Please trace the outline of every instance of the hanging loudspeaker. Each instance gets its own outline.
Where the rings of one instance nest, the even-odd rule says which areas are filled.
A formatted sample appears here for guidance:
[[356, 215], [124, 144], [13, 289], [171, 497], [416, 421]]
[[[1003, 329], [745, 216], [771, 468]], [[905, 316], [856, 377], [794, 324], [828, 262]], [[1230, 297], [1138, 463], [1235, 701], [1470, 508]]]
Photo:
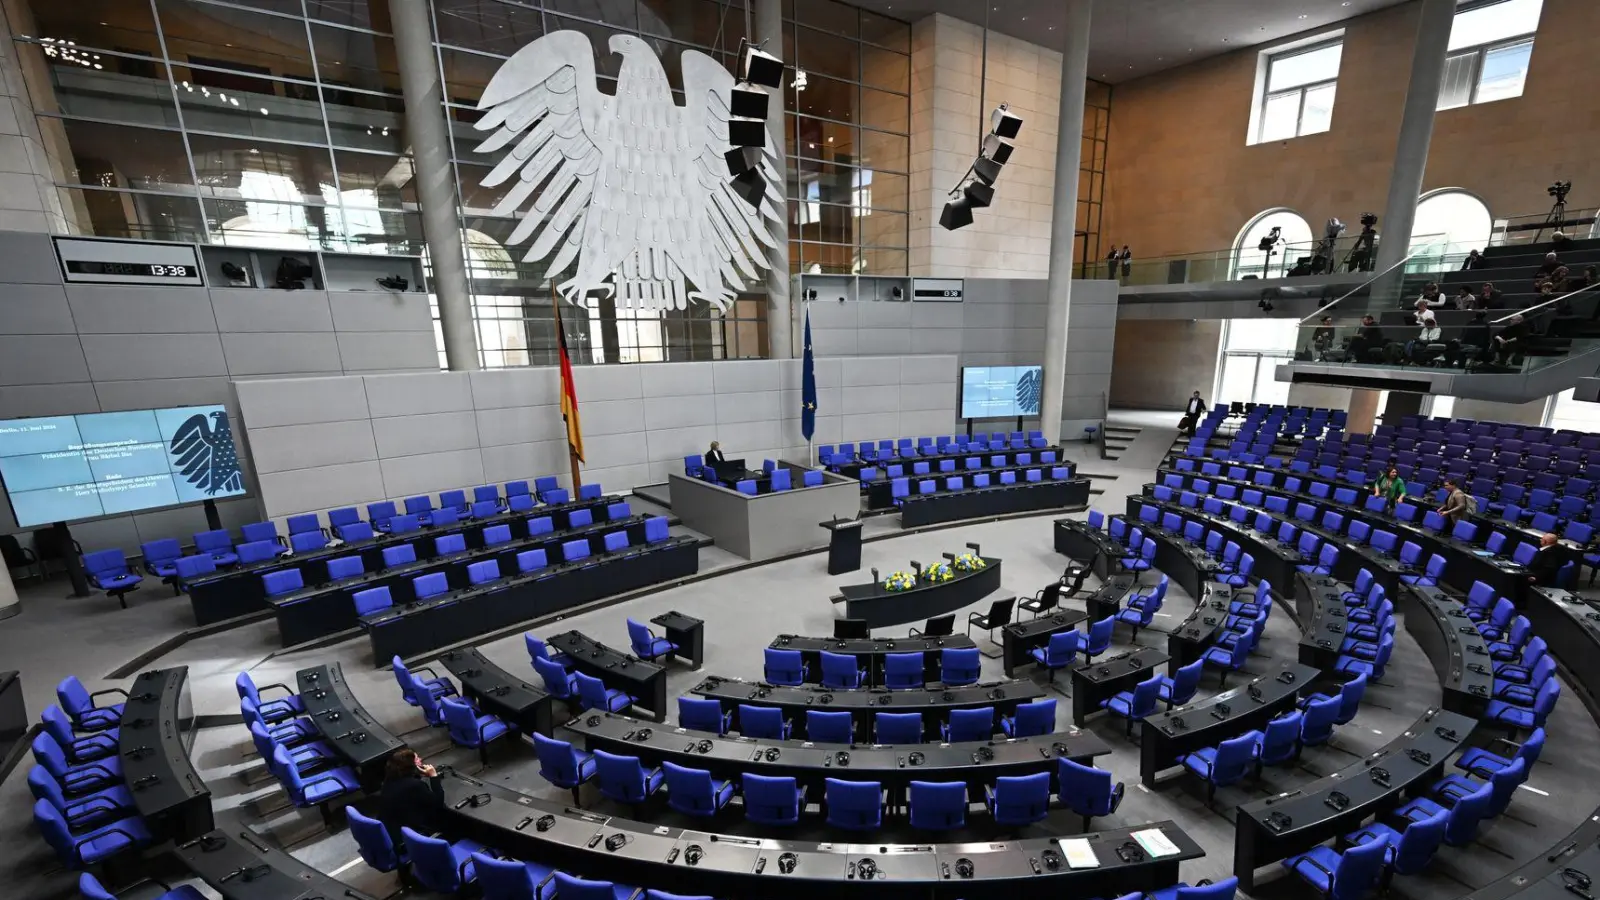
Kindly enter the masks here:
[[1000, 163], [985, 157], [978, 157], [974, 163], [974, 174], [986, 184], [993, 185], [998, 178], [1003, 167]]
[[767, 119], [769, 104], [769, 95], [764, 91], [750, 87], [741, 87], [736, 85], [731, 92], [730, 112], [733, 116], [763, 120]]
[[940, 222], [941, 226], [948, 230], [956, 230], [971, 224], [973, 220], [972, 207], [963, 199], [948, 202], [945, 206], [941, 215]]
[[1001, 104], [991, 115], [992, 132], [1002, 138], [1013, 139], [1017, 137], [1023, 120], [1009, 111], [1005, 104]]
[[963, 195], [967, 203], [973, 208], [985, 208], [991, 206], [994, 195], [994, 188], [990, 185], [978, 181], [968, 182], [963, 189]]
[[730, 177], [737, 177], [759, 166], [761, 149], [750, 147], [734, 147], [725, 152], [724, 156], [729, 172]]
[[728, 127], [729, 143], [737, 147], [764, 147], [767, 139], [766, 124], [763, 120], [734, 118], [729, 120]]
[[1014, 149], [1013, 145], [994, 134], [989, 134], [983, 141], [981, 155], [1003, 165], [1007, 163]]
[[734, 192], [753, 207], [759, 208], [766, 190], [766, 183], [759, 170], [751, 168], [732, 180], [731, 185]]
[[755, 46], [746, 44], [741, 62], [741, 80], [753, 84], [775, 89], [781, 87], [783, 78], [783, 64], [781, 60]]

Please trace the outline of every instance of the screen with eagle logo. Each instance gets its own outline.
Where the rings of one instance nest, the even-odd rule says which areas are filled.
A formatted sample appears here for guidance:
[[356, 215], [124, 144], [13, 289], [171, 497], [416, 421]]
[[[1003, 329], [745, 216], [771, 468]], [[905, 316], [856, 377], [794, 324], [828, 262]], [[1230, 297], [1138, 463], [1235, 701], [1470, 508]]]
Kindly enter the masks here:
[[962, 389], [961, 418], [967, 419], [990, 418], [1012, 418], [1039, 415], [1042, 389], [1042, 366], [969, 367], [962, 369]]
[[146, 510], [245, 494], [241, 472], [226, 408], [217, 405], [7, 420], [0, 420], [0, 473], [19, 528]]

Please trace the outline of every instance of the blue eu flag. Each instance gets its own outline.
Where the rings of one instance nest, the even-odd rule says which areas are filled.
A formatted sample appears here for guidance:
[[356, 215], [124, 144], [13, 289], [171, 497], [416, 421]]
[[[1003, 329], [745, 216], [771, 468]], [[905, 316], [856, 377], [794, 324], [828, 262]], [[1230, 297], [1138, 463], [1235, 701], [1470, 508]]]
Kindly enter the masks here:
[[808, 305], [806, 311], [804, 329], [804, 349], [802, 367], [802, 418], [801, 431], [805, 439], [809, 442], [814, 434], [817, 405], [817, 394], [814, 370], [814, 363]]

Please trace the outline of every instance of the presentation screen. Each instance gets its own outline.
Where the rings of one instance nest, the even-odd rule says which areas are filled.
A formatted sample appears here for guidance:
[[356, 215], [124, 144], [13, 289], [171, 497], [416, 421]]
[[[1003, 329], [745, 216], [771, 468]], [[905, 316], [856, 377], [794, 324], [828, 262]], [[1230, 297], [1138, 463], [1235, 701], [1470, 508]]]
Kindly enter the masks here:
[[65, 416], [0, 420], [0, 479], [4, 484], [19, 527], [26, 527], [145, 510], [244, 494], [242, 477], [225, 407], [218, 405]]
[[1042, 378], [1042, 368], [1038, 366], [1015, 366], [1011, 367], [963, 367], [961, 418], [1013, 418], [1039, 415]]

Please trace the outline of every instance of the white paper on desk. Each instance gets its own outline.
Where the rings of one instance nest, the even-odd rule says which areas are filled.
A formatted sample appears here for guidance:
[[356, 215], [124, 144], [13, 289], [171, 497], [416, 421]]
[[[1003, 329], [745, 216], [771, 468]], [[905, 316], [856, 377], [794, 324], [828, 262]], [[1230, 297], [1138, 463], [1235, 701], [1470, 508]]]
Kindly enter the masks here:
[[1070, 869], [1082, 869], [1099, 867], [1100, 863], [1089, 840], [1082, 838], [1057, 839], [1057, 841]]
[[1157, 858], [1179, 854], [1179, 849], [1158, 827], [1134, 832], [1130, 836], [1139, 843], [1150, 857]]

